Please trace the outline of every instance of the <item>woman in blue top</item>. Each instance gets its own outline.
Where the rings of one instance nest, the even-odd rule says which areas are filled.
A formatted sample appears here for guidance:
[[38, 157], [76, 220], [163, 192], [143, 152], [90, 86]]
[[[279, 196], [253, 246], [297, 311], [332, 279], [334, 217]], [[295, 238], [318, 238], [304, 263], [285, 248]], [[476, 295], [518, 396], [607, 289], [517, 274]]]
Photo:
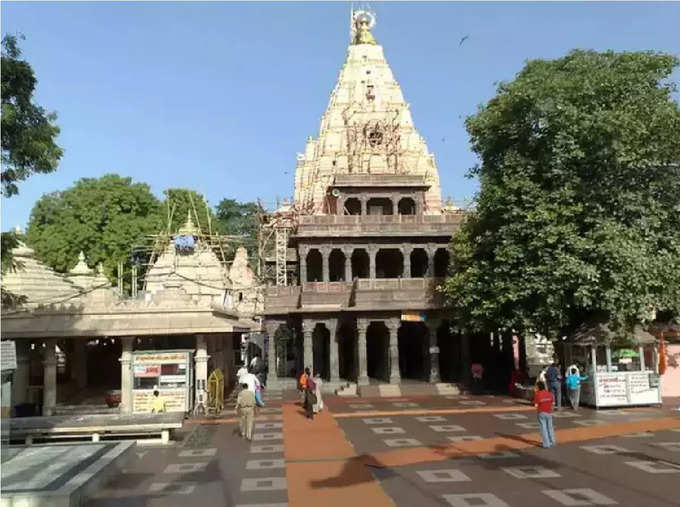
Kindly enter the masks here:
[[566, 386], [568, 390], [568, 396], [573, 409], [574, 410], [578, 410], [580, 395], [580, 382], [587, 379], [587, 376], [580, 376], [578, 369], [574, 366], [571, 366], [565, 380]]

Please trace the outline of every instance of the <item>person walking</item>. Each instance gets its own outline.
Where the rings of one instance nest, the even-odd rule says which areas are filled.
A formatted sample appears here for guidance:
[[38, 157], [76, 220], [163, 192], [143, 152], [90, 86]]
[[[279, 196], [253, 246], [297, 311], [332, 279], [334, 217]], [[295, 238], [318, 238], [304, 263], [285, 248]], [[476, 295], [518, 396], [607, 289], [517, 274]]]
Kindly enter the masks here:
[[301, 405], [306, 409], [306, 393], [308, 376], [307, 372], [309, 372], [309, 368], [305, 368], [299, 379], [298, 385], [298, 389], [301, 394]]
[[305, 368], [305, 372], [307, 376], [306, 387], [304, 392], [305, 394], [305, 401], [306, 417], [313, 420], [314, 410], [314, 406], [317, 401], [316, 394], [316, 384], [313, 379], [310, 372], [309, 368]]
[[556, 445], [553, 422], [553, 414], [554, 396], [550, 391], [546, 390], [546, 385], [542, 382], [538, 382], [538, 390], [534, 396], [534, 405], [536, 408], [543, 448], [548, 448]]
[[575, 366], [571, 366], [566, 377], [565, 381], [568, 392], [568, 397], [573, 410], [578, 410], [580, 398], [581, 381], [587, 380], [588, 376], [581, 376], [577, 367]]
[[248, 384], [242, 382], [241, 387], [242, 388], [237, 397], [237, 400], [235, 408], [236, 412], [239, 417], [239, 426], [241, 437], [245, 438], [250, 441], [252, 441], [252, 437], [254, 425], [255, 413], [255, 396], [254, 392], [250, 390]]
[[314, 404], [313, 411], [316, 414], [323, 410], [323, 401], [321, 393], [321, 387], [323, 382], [319, 373], [316, 373], [313, 378], [313, 382], [315, 383], [315, 389], [316, 403]]
[[481, 394], [483, 387], [483, 378], [484, 368], [482, 364], [478, 362], [476, 362], [471, 365], [472, 382], [472, 386], [473, 394]]
[[560, 410], [561, 406], [561, 386], [562, 376], [560, 371], [558, 362], [553, 362], [548, 369], [546, 373], [546, 377], [548, 384], [549, 389], [553, 395], [556, 410]]

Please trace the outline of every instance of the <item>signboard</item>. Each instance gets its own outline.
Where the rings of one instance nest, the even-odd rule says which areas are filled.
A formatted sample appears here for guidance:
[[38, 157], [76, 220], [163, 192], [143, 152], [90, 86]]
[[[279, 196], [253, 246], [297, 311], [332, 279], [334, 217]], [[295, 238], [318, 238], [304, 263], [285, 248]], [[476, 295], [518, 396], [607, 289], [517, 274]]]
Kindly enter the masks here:
[[160, 365], [134, 365], [134, 376], [139, 378], [156, 377], [160, 376], [161, 369]]
[[0, 371], [7, 371], [16, 370], [17, 366], [16, 355], [16, 343], [11, 340], [0, 342]]
[[403, 311], [401, 315], [401, 321], [406, 322], [425, 322], [425, 312], [415, 311]]
[[134, 361], [136, 365], [149, 364], [158, 365], [158, 364], [181, 363], [186, 363], [187, 359], [187, 352], [152, 352], [154, 353], [135, 354]]
[[610, 374], [602, 373], [597, 375], [596, 381], [597, 399], [598, 406], [607, 406], [628, 405], [626, 374], [618, 374], [614, 373]]
[[[167, 412], [184, 412], [188, 410], [187, 405], [187, 391], [184, 387], [180, 389], [166, 389], [160, 390], [159, 397], [164, 401]], [[133, 395], [133, 411], [136, 413], [150, 413], [153, 399], [153, 390], [134, 390]]]
[[628, 374], [630, 403], [633, 404], [637, 404], [660, 403], [658, 386], [654, 388], [650, 382], [650, 372], [633, 372]]

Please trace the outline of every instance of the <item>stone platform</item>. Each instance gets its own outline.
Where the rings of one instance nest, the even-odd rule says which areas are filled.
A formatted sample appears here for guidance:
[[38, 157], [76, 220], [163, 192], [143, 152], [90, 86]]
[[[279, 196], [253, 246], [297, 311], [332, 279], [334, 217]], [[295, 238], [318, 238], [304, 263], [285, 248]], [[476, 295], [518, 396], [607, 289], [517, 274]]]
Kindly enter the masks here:
[[117, 474], [131, 455], [135, 445], [133, 442], [117, 443], [58, 444], [35, 446], [11, 446], [3, 449], [1, 474], [2, 490], [1, 507], [68, 507], [80, 505], [98, 487], [102, 485], [113, 475]]

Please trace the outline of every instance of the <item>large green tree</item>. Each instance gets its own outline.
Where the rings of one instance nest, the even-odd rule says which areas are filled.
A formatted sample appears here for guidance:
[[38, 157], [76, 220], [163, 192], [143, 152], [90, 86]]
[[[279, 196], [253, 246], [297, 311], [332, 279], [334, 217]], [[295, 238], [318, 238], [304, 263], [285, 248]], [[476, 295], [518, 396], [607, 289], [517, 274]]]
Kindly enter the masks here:
[[189, 213], [191, 214], [192, 221], [204, 234], [208, 234], [211, 229], [215, 232], [213, 222], [215, 217], [213, 211], [208, 205], [203, 195], [191, 189], [175, 188], [170, 188], [163, 192], [165, 199], [163, 204], [164, 208], [164, 224], [169, 227], [169, 233], [174, 234], [185, 224]]
[[21, 52], [15, 36], [7, 35], [2, 39], [1, 74], [1, 116], [2, 172], [1, 176], [2, 194], [10, 196], [18, 193], [18, 182], [25, 180], [33, 173], [49, 173], [56, 169], [64, 151], [55, 142], [60, 130], [55, 124], [56, 113], [48, 113], [32, 101], [37, 81], [32, 68], [29, 63], [21, 59]]
[[123, 259], [126, 270], [130, 267], [130, 253], [135, 244], [145, 244], [145, 235], [158, 233], [162, 226], [161, 205], [157, 198], [152, 194], [148, 185], [143, 183], [133, 183], [131, 179], [113, 174], [108, 174], [98, 178], [83, 178], [69, 189], [44, 195], [37, 201], [32, 210], [26, 236], [29, 243], [35, 250], [38, 257], [56, 270], [63, 272], [73, 267], [77, 261], [78, 254], [82, 249], [90, 266], [103, 263], [108, 276], [114, 281], [118, 262]]
[[679, 60], [673, 56], [651, 52], [600, 52], [575, 50], [559, 60], [530, 60], [514, 81], [500, 84], [495, 97], [465, 121], [473, 148], [482, 162], [469, 173], [478, 177], [481, 185], [475, 210], [452, 242], [452, 272], [444, 287], [456, 319], [471, 328], [488, 330], [500, 327], [561, 333], [591, 319], [606, 319], [623, 328], [648, 321], [656, 311], [680, 316], [680, 109], [672, 94], [676, 87], [669, 79]]
[[248, 250], [249, 258], [254, 261], [257, 250], [257, 238], [258, 224], [257, 215], [260, 210], [259, 204], [255, 202], [239, 202], [233, 199], [225, 199], [220, 200], [215, 209], [217, 231], [221, 234], [233, 236], [240, 236], [229, 241], [226, 254], [230, 260], [239, 246], [243, 246]]

